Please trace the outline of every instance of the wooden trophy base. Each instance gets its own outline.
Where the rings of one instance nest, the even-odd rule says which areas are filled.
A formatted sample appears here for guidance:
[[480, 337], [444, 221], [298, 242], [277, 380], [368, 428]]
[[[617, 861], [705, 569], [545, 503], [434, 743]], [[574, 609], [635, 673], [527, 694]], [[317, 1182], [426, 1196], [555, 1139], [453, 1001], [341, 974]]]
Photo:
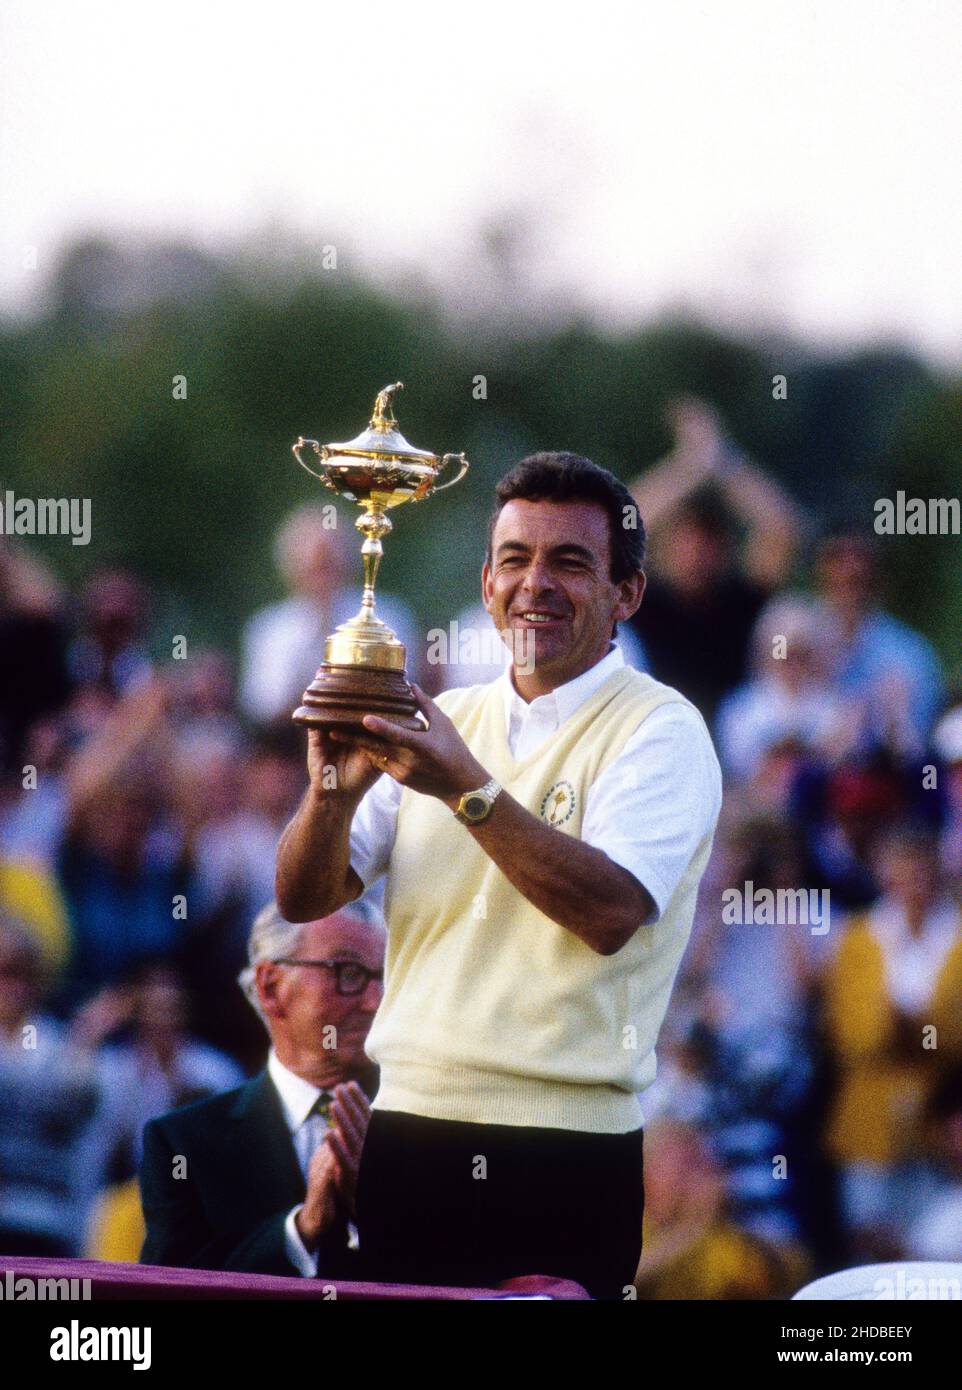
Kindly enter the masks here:
[[350, 730], [371, 734], [362, 725], [364, 715], [377, 715], [394, 721], [406, 729], [417, 731], [425, 729], [424, 721], [418, 717], [418, 704], [403, 671], [382, 668], [340, 665], [324, 662], [318, 670], [314, 679], [303, 695], [303, 704], [292, 714], [293, 721], [308, 727]]

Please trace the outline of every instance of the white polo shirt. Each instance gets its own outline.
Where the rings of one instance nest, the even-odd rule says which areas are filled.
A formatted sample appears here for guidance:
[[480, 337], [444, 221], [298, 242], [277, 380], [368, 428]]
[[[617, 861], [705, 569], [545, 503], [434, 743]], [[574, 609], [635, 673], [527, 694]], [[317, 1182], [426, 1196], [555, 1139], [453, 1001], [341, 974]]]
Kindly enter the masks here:
[[[699, 843], [718, 818], [722, 793], [721, 773], [711, 740], [700, 714], [687, 704], [660, 705], [642, 722], [613, 763], [594, 782], [586, 799], [581, 838], [631, 873], [647, 890], [657, 906], [656, 922], [674, 892]], [[498, 680], [503, 692], [508, 743], [516, 760], [532, 755], [625, 662], [621, 650], [611, 644], [605, 657], [581, 676], [527, 703], [515, 691], [509, 667]], [[394, 841], [402, 785], [385, 773], [367, 792], [355, 812], [350, 834], [350, 863], [367, 889], [386, 871]]]

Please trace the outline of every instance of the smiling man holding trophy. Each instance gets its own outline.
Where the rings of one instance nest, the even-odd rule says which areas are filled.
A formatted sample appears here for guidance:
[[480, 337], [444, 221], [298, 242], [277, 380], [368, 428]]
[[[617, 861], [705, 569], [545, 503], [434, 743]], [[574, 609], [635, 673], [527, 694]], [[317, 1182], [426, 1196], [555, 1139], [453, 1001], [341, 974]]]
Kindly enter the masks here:
[[403, 699], [396, 678], [404, 663], [365, 666], [364, 653], [389, 649], [365, 638], [373, 619], [374, 539], [398, 490], [416, 499], [429, 494], [444, 461], [406, 446], [382, 391], [369, 432], [347, 446], [313, 446], [324, 464], [324, 482], [365, 505], [365, 606], [329, 643], [325, 661], [295, 718], [308, 724], [310, 786], [278, 849], [277, 898], [284, 916], [295, 923], [332, 914], [385, 874], [388, 935], [385, 993], [366, 1047], [382, 1071], [358, 1175], [356, 1199], [361, 1252], [371, 1278], [487, 1286], [527, 1273], [572, 1278], [600, 1298], [623, 1298], [640, 1257], [643, 1191], [641, 1110], [636, 1095], [654, 1080], [656, 1041], [688, 936], [720, 806], [721, 776], [704, 721], [680, 693], [626, 666], [612, 634], [644, 596], [644, 530], [628, 491], [613, 475], [574, 453], [543, 453], [524, 460], [499, 482], [481, 577], [484, 604], [510, 649], [533, 642], [535, 655], [488, 685], [446, 691], [436, 702], [413, 685], [413, 707], [373, 702]]

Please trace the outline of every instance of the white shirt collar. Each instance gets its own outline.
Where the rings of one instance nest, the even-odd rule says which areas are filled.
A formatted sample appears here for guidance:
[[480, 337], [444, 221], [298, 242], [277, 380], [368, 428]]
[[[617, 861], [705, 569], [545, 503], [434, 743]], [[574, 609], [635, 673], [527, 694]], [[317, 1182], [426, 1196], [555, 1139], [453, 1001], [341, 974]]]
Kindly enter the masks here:
[[297, 1075], [280, 1062], [272, 1046], [268, 1054], [267, 1069], [279, 1095], [287, 1124], [292, 1134], [296, 1132], [306, 1120], [317, 1099], [323, 1093], [320, 1089]]
[[557, 728], [581, 706], [617, 670], [626, 665], [621, 647], [611, 643], [605, 657], [579, 676], [552, 691], [529, 702], [524, 701], [516, 691], [512, 682], [510, 664], [500, 678], [505, 702], [506, 725], [510, 733], [512, 719], [521, 722], [531, 714], [536, 714]]
[[880, 898], [870, 910], [870, 919], [876, 935], [884, 946], [894, 951], [909, 951], [919, 953], [927, 951], [939, 952], [947, 949], [955, 938], [959, 924], [959, 910], [951, 898], [943, 894], [932, 906], [926, 915], [920, 934], [916, 937], [910, 932], [904, 913], [896, 901], [887, 896]]

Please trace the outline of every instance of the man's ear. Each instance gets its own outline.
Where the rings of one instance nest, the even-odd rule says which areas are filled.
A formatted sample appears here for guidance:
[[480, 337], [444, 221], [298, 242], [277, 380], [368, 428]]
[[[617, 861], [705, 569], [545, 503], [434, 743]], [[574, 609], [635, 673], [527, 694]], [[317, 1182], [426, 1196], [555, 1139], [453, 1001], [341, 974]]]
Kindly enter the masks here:
[[482, 569], [481, 583], [482, 599], [486, 610], [490, 613], [492, 607], [493, 585], [493, 581], [490, 567], [486, 559]]
[[283, 1017], [283, 1007], [278, 997], [278, 990], [281, 974], [273, 962], [261, 961], [256, 965], [254, 981], [259, 1001], [264, 1012], [270, 1018]]
[[617, 621], [622, 621], [631, 617], [638, 609], [642, 601], [646, 586], [646, 575], [642, 570], [619, 582], [618, 586], [619, 596], [613, 617]]

